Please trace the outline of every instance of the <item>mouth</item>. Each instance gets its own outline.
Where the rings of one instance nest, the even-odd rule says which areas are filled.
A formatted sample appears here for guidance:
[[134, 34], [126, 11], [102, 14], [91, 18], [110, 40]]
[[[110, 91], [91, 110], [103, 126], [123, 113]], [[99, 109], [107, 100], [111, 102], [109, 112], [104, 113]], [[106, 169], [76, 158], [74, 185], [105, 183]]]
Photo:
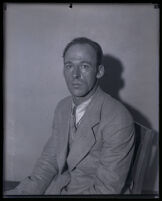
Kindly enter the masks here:
[[77, 82], [72, 82], [72, 86], [75, 88], [79, 88], [82, 84]]
[[81, 84], [72, 84], [73, 87], [77, 87], [76, 88], [81, 86]]

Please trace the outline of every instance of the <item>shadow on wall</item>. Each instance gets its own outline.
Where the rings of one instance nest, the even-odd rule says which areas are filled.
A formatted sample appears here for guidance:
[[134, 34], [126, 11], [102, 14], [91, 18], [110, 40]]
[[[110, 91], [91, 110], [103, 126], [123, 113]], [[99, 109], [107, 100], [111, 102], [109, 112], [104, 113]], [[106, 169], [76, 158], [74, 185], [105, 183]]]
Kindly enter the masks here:
[[124, 70], [123, 66], [120, 60], [114, 57], [109, 55], [105, 55], [103, 59], [103, 64], [105, 67], [105, 73], [104, 77], [100, 80], [100, 85], [103, 90], [107, 93], [121, 102], [126, 106], [131, 113], [134, 118], [134, 120], [148, 128], [152, 128], [152, 126], [150, 122], [142, 113], [132, 106], [120, 99], [119, 92], [125, 85], [125, 83], [122, 77], [122, 74]]
[[[120, 60], [115, 57], [111, 55], [104, 55], [103, 60], [103, 64], [105, 67], [105, 74], [100, 80], [100, 86], [105, 92], [109, 94], [113, 97], [121, 102], [125, 105], [132, 115], [135, 121], [139, 123], [148, 128], [152, 129], [152, 127], [151, 123], [147, 117], [138, 110], [126, 102], [122, 101], [120, 97], [119, 92], [125, 85], [125, 83], [122, 77], [122, 74], [124, 70], [124, 68]], [[154, 188], [156, 181], [156, 177], [158, 165], [158, 138], [158, 133], [155, 131], [154, 139], [152, 145], [152, 161], [150, 158], [150, 164], [148, 167], [148, 171], [147, 176], [148, 174], [149, 178], [145, 178], [147, 179], [145, 180], [149, 182], [149, 189], [154, 190]]]

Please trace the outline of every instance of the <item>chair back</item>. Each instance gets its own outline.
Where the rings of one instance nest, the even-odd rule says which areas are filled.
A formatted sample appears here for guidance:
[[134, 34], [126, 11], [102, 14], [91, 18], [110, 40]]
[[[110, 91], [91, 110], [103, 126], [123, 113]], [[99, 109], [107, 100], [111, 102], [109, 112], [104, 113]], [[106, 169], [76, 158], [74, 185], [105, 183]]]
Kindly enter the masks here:
[[151, 153], [151, 149], [153, 136], [153, 130], [147, 128], [140, 124], [136, 122], [135, 125], [135, 149], [133, 158], [132, 162], [131, 177], [132, 182], [132, 187], [131, 194], [142, 194], [142, 191], [145, 174], [148, 166]]

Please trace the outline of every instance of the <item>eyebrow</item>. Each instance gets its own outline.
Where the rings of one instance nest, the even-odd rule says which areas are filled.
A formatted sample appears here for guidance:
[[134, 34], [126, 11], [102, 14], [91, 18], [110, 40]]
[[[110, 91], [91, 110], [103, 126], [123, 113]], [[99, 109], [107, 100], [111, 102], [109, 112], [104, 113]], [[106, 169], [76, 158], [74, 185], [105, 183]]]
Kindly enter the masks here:
[[[92, 65], [92, 63], [87, 61], [82, 61], [79, 63], [83, 63], [81, 64], [86, 63], [88, 63], [86, 64]], [[64, 64], [74, 63], [71, 61], [66, 61], [68, 62], [64, 62]]]

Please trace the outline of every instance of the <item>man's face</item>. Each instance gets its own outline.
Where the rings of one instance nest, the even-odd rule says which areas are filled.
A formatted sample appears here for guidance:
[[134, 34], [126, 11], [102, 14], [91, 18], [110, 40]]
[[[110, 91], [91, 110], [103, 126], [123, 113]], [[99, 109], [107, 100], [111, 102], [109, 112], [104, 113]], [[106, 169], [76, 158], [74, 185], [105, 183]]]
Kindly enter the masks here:
[[96, 77], [97, 73], [97, 58], [96, 51], [90, 45], [86, 44], [75, 44], [70, 47], [67, 51], [64, 58], [64, 76], [69, 90], [73, 96], [78, 97], [84, 97], [92, 90], [96, 83], [97, 79]]

